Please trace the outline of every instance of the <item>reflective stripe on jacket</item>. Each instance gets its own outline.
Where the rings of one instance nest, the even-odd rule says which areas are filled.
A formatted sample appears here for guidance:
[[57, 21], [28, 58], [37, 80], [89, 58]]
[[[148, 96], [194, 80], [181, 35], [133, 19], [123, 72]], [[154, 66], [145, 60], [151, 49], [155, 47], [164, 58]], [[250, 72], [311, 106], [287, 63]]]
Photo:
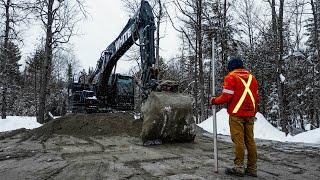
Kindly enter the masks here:
[[228, 74], [225, 78], [223, 88], [222, 94], [218, 97], [211, 100], [213, 104], [227, 104], [227, 108], [229, 115], [241, 117], [250, 117], [255, 116], [257, 110], [259, 98], [258, 91], [258, 83], [255, 77], [248, 71], [244, 69], [236, 69]]

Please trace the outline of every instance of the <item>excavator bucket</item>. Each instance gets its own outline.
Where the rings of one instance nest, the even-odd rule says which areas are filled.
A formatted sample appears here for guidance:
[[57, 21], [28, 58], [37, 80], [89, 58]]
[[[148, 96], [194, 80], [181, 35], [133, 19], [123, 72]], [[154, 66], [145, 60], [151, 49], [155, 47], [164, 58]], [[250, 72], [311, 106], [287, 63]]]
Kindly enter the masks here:
[[147, 99], [142, 105], [141, 110], [143, 117], [143, 123], [141, 135], [142, 140], [145, 145], [152, 145], [164, 143], [179, 142], [190, 142], [194, 141], [195, 135], [195, 131], [194, 129], [195, 125], [194, 120], [192, 114], [192, 98], [187, 95], [179, 93], [161, 92], [152, 92]]

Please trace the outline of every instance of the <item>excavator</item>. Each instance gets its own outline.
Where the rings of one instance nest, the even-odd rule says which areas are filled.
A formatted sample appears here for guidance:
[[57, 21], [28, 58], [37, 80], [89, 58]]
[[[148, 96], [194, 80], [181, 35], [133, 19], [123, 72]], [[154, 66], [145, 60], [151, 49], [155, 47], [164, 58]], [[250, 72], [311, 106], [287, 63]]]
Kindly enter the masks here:
[[[192, 99], [187, 95], [178, 93], [178, 85], [172, 81], [158, 80], [159, 71], [155, 65], [155, 51], [154, 34], [156, 30], [152, 8], [147, 0], [141, 0], [140, 6], [134, 15], [129, 20], [117, 38], [102, 52], [97, 64], [96, 69], [88, 77], [84, 76], [80, 76], [78, 82], [72, 82], [69, 86], [70, 97], [69, 95], [70, 111], [74, 113], [82, 112], [105, 112], [111, 109], [122, 110], [133, 110], [134, 104], [134, 84], [138, 85], [143, 101], [141, 109], [143, 120], [142, 141], [147, 144], [157, 144], [157, 143], [178, 141], [180, 142], [193, 141], [194, 137], [193, 118], [191, 114], [192, 110]], [[141, 59], [141, 79], [135, 79], [130, 76], [126, 76], [114, 73], [118, 61], [129, 49], [133, 45], [139, 46]]]

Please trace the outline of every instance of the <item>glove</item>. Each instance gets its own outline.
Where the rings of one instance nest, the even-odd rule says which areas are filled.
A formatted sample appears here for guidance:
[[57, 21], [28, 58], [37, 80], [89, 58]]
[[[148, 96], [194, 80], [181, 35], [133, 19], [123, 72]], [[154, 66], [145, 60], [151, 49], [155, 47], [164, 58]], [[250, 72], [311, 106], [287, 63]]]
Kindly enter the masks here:
[[212, 97], [210, 100], [211, 104], [214, 105], [215, 105], [215, 102], [214, 104], [215, 100], [216, 97]]

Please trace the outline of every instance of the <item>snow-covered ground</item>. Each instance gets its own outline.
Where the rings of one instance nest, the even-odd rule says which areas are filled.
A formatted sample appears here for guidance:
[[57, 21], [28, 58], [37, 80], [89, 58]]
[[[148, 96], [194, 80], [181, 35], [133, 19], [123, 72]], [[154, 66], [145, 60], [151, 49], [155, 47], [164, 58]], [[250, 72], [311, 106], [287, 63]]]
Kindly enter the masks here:
[[36, 117], [31, 117], [13, 116], [8, 116], [7, 119], [0, 119], [0, 132], [8, 131], [17, 129], [21, 128], [32, 129], [37, 128], [41, 126], [41, 124], [40, 124], [36, 121]]
[[[271, 125], [265, 118], [261, 113], [257, 113], [256, 117], [257, 119], [254, 126], [254, 134], [255, 138], [262, 139], [279, 141], [284, 142], [300, 142], [309, 143], [320, 144], [320, 129], [317, 129], [298, 134], [299, 135], [293, 136], [287, 136], [286, 138], [285, 133], [284, 133], [279, 130]], [[216, 114], [217, 120], [217, 133], [219, 134], [226, 135], [230, 135], [230, 132], [228, 120], [229, 116], [226, 109], [223, 109]], [[211, 133], [213, 132], [213, 126], [212, 117], [211, 117], [206, 120], [198, 125], [198, 126]]]

